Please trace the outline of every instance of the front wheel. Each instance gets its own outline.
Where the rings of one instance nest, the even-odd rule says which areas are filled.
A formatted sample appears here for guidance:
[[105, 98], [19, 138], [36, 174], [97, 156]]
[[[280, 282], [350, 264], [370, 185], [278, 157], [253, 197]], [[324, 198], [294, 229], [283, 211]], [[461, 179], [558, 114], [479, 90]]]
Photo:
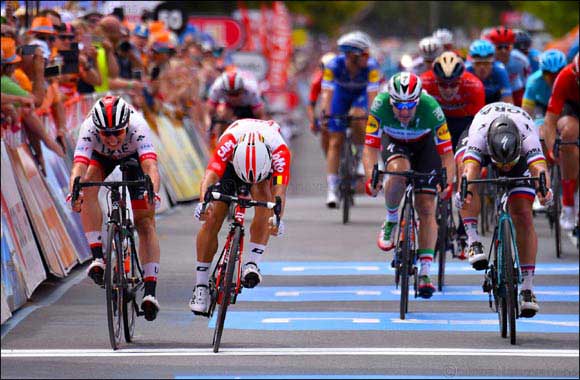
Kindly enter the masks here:
[[405, 316], [408, 311], [409, 285], [410, 268], [412, 264], [412, 260], [411, 256], [412, 252], [412, 241], [413, 225], [409, 207], [409, 205], [405, 205], [404, 210], [405, 213], [403, 221], [404, 221], [402, 242], [400, 261], [401, 290], [400, 303], [400, 319], [404, 320]]
[[349, 223], [350, 208], [352, 201], [352, 186], [351, 182], [353, 177], [351, 171], [352, 164], [353, 160], [350, 140], [347, 138], [343, 145], [344, 150], [343, 153], [343, 162], [341, 174], [341, 197], [343, 205], [343, 213], [342, 220], [343, 224]]
[[116, 350], [120, 344], [121, 338], [123, 307], [123, 277], [121, 273], [123, 266], [122, 255], [122, 247], [119, 228], [114, 224], [110, 224], [108, 228], [108, 242], [106, 254], [105, 285], [107, 308], [107, 317], [110, 343], [113, 350]]
[[124, 295], [123, 321], [125, 341], [129, 344], [133, 339], [138, 308], [136, 297], [138, 288], [142, 285], [140, 269], [139, 258], [136, 252], [133, 237], [127, 239], [128, 249], [125, 253], [124, 262], [124, 269], [127, 277], [128, 277]]
[[513, 248], [514, 238], [511, 233], [511, 224], [507, 221], [503, 221], [503, 232], [504, 238], [502, 244], [504, 245], [502, 255], [503, 253], [503, 266], [502, 270], [504, 278], [505, 294], [505, 305], [507, 309], [507, 320], [509, 327], [510, 343], [515, 346], [516, 342], [516, 320], [518, 307], [517, 302], [517, 289], [516, 276], [517, 270], [514, 265]]

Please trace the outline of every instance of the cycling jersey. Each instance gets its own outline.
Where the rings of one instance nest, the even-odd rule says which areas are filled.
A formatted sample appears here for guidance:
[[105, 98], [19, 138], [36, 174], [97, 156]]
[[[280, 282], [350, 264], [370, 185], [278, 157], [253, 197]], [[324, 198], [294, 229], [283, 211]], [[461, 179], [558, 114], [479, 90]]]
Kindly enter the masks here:
[[535, 72], [536, 71], [540, 68], [539, 65], [539, 56], [543, 53], [539, 50], [534, 48], [530, 48], [527, 57], [529, 61], [531, 70], [531, 72]]
[[109, 148], [103, 143], [90, 115], [82, 124], [74, 154], [74, 162], [80, 162], [88, 165], [92, 163], [93, 153], [97, 153], [101, 157], [105, 157], [114, 160], [119, 160], [128, 157], [137, 153], [138, 157], [141, 162], [147, 159], [158, 159], [149, 133], [149, 126], [142, 115], [136, 111], [131, 107], [129, 123], [124, 141], [117, 149], [113, 150]]
[[[346, 58], [344, 54], [340, 54], [334, 58], [326, 65], [323, 73], [322, 88], [332, 90], [333, 94], [330, 113], [333, 115], [346, 115], [351, 107], [362, 108], [366, 110], [368, 107], [367, 94], [370, 92], [378, 91], [380, 78], [380, 68], [378, 62], [373, 58], [369, 58], [366, 67], [362, 69], [352, 78], [346, 67]], [[330, 119], [328, 125], [328, 129], [333, 132], [345, 131], [346, 125], [334, 119]]]
[[576, 74], [573, 71], [573, 62], [564, 68], [558, 75], [553, 86], [552, 93], [548, 105], [547, 111], [559, 115], [562, 113], [565, 103], [569, 106], [578, 119], [580, 104], [580, 90]]
[[547, 84], [543, 77], [543, 74], [541, 70], [537, 70], [531, 75], [527, 79], [525, 92], [523, 98], [523, 105], [527, 105], [531, 107], [539, 107], [543, 116], [547, 108], [550, 97], [553, 88]]
[[527, 77], [531, 71], [530, 64], [528, 59], [523, 53], [516, 49], [513, 49], [510, 53], [510, 57], [506, 68], [507, 68], [508, 73], [512, 90], [514, 92], [524, 88], [526, 81]]
[[521, 156], [525, 158], [528, 166], [529, 167], [545, 161], [540, 142], [538, 133], [531, 118], [523, 109], [508, 103], [501, 102], [497, 102], [485, 106], [484, 108], [477, 113], [469, 129], [467, 148], [463, 157], [463, 162], [474, 161], [481, 165], [485, 157], [489, 155], [487, 143], [487, 136], [490, 124], [498, 117], [507, 114], [516, 123], [521, 135]]
[[253, 112], [264, 106], [256, 83], [255, 86], [250, 78], [243, 77], [244, 81], [244, 87], [241, 94], [239, 96], [233, 97], [229, 96], [224, 86], [224, 82], [219, 78], [213, 83], [208, 92], [208, 103], [212, 106], [217, 106], [220, 101], [224, 101], [229, 107], [251, 107]]
[[[492, 65], [492, 70], [489, 76], [482, 81], [485, 89], [485, 103], [488, 104], [498, 101], [504, 97], [512, 95], [512, 90], [507, 71], [504, 65], [500, 62], [494, 61]], [[466, 62], [466, 70], [471, 73], [474, 73], [473, 64], [472, 62]]]
[[370, 147], [380, 149], [381, 145], [381, 137], [384, 132], [392, 141], [397, 141], [404, 144], [420, 141], [432, 135], [434, 139], [436, 148], [439, 154], [450, 152], [452, 149], [451, 141], [446, 122], [444, 113], [436, 100], [425, 92], [423, 92], [418, 103], [414, 119], [407, 125], [403, 125], [395, 116], [389, 100], [390, 98], [388, 93], [381, 93], [376, 96], [371, 108], [366, 128], [366, 133], [365, 144]]
[[272, 154], [272, 180], [273, 184], [281, 184], [286, 185], [289, 183], [290, 175], [291, 154], [280, 132], [280, 126], [273, 120], [268, 121], [256, 119], [241, 119], [231, 124], [220, 137], [214, 152], [207, 167], [207, 169], [215, 172], [218, 176], [223, 177], [226, 170], [233, 157], [237, 144], [238, 139], [243, 135], [250, 132], [259, 132], [264, 138], [264, 142]]

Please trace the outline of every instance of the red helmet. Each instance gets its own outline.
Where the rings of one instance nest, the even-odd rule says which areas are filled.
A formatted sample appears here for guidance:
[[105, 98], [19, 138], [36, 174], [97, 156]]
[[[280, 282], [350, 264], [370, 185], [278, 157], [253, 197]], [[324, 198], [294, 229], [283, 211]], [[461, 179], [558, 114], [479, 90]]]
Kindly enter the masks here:
[[496, 45], [501, 44], [514, 44], [515, 40], [515, 35], [512, 29], [504, 27], [505, 26], [501, 26], [491, 30], [487, 36], [488, 39]]
[[121, 130], [128, 126], [131, 111], [128, 104], [119, 96], [108, 95], [98, 100], [94, 106], [91, 113], [94, 126], [100, 131], [106, 131], [111, 132]]

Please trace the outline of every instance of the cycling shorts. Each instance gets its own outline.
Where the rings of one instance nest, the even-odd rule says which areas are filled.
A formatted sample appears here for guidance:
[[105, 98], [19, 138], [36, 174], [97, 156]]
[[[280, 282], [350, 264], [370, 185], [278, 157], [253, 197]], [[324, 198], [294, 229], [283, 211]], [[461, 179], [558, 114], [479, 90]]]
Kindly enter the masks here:
[[[331, 115], [347, 115], [351, 108], [361, 108], [366, 111], [368, 107], [368, 96], [366, 91], [352, 94], [338, 89], [334, 91], [331, 106]], [[343, 120], [331, 119], [328, 122], [328, 130], [331, 132], [344, 132], [347, 127], [347, 122]]]

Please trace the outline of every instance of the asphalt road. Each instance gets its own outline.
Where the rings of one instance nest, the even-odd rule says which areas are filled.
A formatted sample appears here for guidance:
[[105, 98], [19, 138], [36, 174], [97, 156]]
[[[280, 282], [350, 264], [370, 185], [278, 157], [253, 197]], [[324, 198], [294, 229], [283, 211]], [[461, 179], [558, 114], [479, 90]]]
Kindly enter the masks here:
[[183, 205], [160, 218], [158, 224], [162, 253], [158, 292], [162, 309], [155, 322], [138, 319], [135, 342], [114, 353], [109, 347], [104, 292], [84, 277], [84, 268], [79, 268], [64, 282], [46, 284], [34, 295], [35, 301], [19, 312], [2, 330], [1, 378], [16, 378], [334, 378], [442, 377], [446, 378], [483, 377], [508, 378], [512, 377], [579, 378], [578, 253], [566, 237], [563, 258], [556, 260], [545, 216], [536, 216], [539, 244], [536, 284], [542, 312], [532, 320], [518, 320], [518, 344], [513, 346], [499, 336], [496, 315], [489, 308], [486, 296], [480, 292], [482, 274], [471, 270], [465, 262], [449, 261], [446, 292], [426, 301], [411, 298], [407, 323], [398, 320], [398, 298], [393, 273], [387, 267], [391, 257], [379, 252], [374, 241], [385, 211], [379, 199], [357, 197], [351, 224], [342, 226], [339, 212], [324, 207], [325, 180], [323, 159], [316, 142], [308, 132], [293, 141], [294, 160], [292, 181], [286, 216], [286, 235], [271, 240], [262, 267], [264, 282], [254, 290], [246, 289], [229, 311], [220, 354], [211, 351], [212, 328], [207, 318], [195, 317], [187, 307], [194, 281], [194, 239], [200, 225], [192, 220], [193, 205]]

